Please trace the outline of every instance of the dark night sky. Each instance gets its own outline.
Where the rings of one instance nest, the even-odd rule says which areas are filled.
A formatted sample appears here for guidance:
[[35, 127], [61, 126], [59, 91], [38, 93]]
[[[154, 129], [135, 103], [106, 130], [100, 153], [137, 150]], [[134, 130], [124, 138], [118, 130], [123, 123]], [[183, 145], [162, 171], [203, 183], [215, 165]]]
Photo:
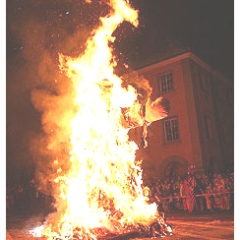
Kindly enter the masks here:
[[[34, 108], [30, 98], [31, 92], [35, 89], [42, 88], [49, 91], [54, 91], [53, 81], [59, 77], [57, 64], [59, 52], [72, 56], [77, 56], [84, 48], [84, 44], [92, 29], [98, 23], [98, 17], [107, 11], [107, 7], [99, 1], [95, 1], [91, 4], [86, 4], [81, 0], [8, 0], [6, 3], [7, 7], [6, 16], [6, 43], [7, 47], [6, 58], [6, 119], [7, 123], [6, 134], [6, 141], [7, 179], [11, 178], [17, 181], [23, 176], [27, 176], [31, 165], [34, 160], [29, 151], [29, 142], [40, 132], [40, 115]], [[234, 70], [234, 0], [132, 0], [133, 7], [139, 10], [139, 27], [136, 29], [129, 24], [123, 23], [116, 32], [117, 39], [115, 49], [121, 62], [126, 60], [131, 66], [131, 62], [145, 54], [149, 56], [159, 48], [157, 39], [162, 39], [164, 33], [169, 35], [183, 45], [189, 47], [204, 58], [212, 66], [233, 80]]]
[[[145, 25], [142, 29], [143, 37], [145, 40], [149, 36], [157, 39], [161, 37], [162, 29], [174, 38], [181, 44], [189, 47], [205, 60], [208, 63], [231, 79], [233, 79], [234, 41], [234, 0], [219, 0], [203, 0], [199, 1], [195, 0], [162, 0], [144, 1], [139, 1], [143, 3], [140, 8], [140, 21], [142, 18], [142, 24]], [[157, 45], [157, 41], [153, 41], [153, 45]]]

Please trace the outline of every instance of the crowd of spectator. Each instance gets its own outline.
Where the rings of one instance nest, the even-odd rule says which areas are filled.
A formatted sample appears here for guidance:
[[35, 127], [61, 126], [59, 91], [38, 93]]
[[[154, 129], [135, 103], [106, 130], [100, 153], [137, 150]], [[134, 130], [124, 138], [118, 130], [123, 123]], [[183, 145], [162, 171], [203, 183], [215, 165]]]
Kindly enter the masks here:
[[[196, 184], [195, 188], [196, 202], [196, 210], [201, 212], [208, 211], [229, 210], [233, 210], [234, 206], [234, 173], [228, 173], [222, 174], [216, 173], [211, 176], [208, 176], [204, 174], [195, 174]], [[170, 178], [159, 179], [156, 181], [151, 181], [147, 185], [149, 201], [158, 203], [159, 211], [169, 212], [167, 211], [187, 211], [186, 197], [183, 189], [184, 176], [174, 176]], [[16, 184], [7, 187], [6, 196], [6, 207], [7, 213], [29, 213], [39, 211], [48, 211], [51, 204], [51, 199], [35, 189], [34, 182], [30, 181], [25, 184]]]
[[[207, 176], [206, 174], [195, 174], [196, 185], [195, 188], [196, 203], [195, 210], [198, 212], [212, 211], [227, 210], [234, 210], [234, 173], [216, 173], [211, 176]], [[167, 211], [176, 210], [187, 211], [186, 197], [184, 190], [184, 180], [185, 176], [174, 176], [169, 178], [160, 179], [156, 181], [151, 181], [147, 186], [149, 190], [149, 197], [151, 202], [155, 202], [159, 205], [159, 210], [167, 212]]]

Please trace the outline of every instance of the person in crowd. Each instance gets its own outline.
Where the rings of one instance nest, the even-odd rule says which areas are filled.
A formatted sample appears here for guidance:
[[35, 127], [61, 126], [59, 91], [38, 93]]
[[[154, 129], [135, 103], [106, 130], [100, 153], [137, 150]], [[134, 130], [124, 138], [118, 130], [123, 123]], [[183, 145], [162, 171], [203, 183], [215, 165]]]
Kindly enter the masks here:
[[221, 201], [220, 208], [222, 210], [230, 210], [229, 198], [228, 189], [226, 188], [224, 179], [221, 179], [220, 182], [220, 193], [221, 193], [220, 197]]
[[195, 211], [196, 205], [196, 197], [195, 193], [196, 181], [194, 174], [195, 167], [194, 165], [190, 165], [188, 169], [188, 174], [186, 178], [184, 179], [184, 183], [183, 183], [186, 196], [186, 200], [188, 211], [189, 213], [193, 213]]
[[206, 202], [206, 210], [212, 212], [213, 212], [213, 197], [212, 193], [213, 195], [212, 183], [211, 185], [210, 181], [206, 187], [204, 195]]
[[186, 195], [185, 192], [184, 185], [184, 181], [183, 176], [180, 180], [179, 185], [179, 194], [181, 201], [180, 200], [181, 204], [181, 209], [185, 211], [187, 211]]
[[213, 182], [214, 180], [213, 190], [214, 196], [213, 194], [214, 198], [214, 210], [220, 210], [221, 208], [221, 201], [220, 190], [221, 192], [220, 187], [220, 178], [221, 178], [220, 174], [214, 174], [214, 178]]
[[197, 196], [196, 199], [196, 210], [200, 212], [203, 212], [205, 210], [206, 206], [206, 204], [205, 197], [203, 196], [205, 188], [204, 181], [201, 180], [204, 180], [200, 177], [202, 176], [197, 176], [196, 178], [195, 195]]

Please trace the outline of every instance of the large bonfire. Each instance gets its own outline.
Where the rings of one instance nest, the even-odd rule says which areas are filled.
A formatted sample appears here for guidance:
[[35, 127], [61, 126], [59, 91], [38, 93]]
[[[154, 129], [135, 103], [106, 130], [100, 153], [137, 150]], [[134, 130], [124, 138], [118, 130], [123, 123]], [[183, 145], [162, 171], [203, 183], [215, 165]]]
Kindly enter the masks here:
[[69, 104], [65, 103], [62, 114], [63, 118], [70, 109], [72, 113], [71, 119], [57, 119], [59, 131], [64, 132], [69, 140], [69, 146], [68, 159], [64, 159], [67, 167], [64, 169], [57, 159], [53, 159], [53, 163], [56, 167], [56, 177], [52, 181], [54, 192], [54, 206], [56, 210], [48, 215], [40, 234], [50, 239], [94, 239], [112, 234], [123, 234], [131, 231], [138, 225], [147, 226], [157, 218], [156, 203], [150, 204], [143, 191], [141, 162], [136, 161], [135, 156], [138, 147], [135, 142], [129, 140], [128, 133], [129, 129], [123, 116], [123, 109], [129, 109], [128, 113], [133, 118], [137, 119], [139, 125], [144, 125], [144, 119], [139, 113], [142, 106], [138, 98], [137, 90], [131, 85], [124, 85], [121, 78], [114, 74], [116, 63], [111, 46], [114, 41], [113, 33], [122, 21], [127, 21], [137, 27], [138, 23], [138, 12], [131, 8], [126, 0], [109, 0], [108, 3], [112, 10], [108, 16], [101, 18], [101, 26], [94, 30], [87, 42], [85, 52], [76, 59], [59, 54], [60, 68], [73, 84], [73, 90]]

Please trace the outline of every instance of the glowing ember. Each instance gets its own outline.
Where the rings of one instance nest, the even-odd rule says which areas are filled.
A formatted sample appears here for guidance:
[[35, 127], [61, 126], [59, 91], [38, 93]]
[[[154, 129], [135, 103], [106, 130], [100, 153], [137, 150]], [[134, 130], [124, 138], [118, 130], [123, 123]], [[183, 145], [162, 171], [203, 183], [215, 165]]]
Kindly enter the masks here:
[[130, 84], [127, 88], [122, 86], [122, 79], [114, 74], [116, 64], [109, 44], [114, 41], [112, 34], [119, 24], [126, 20], [137, 26], [138, 22], [138, 13], [130, 7], [128, 3], [123, 0], [110, 0], [109, 4], [113, 11], [109, 16], [101, 19], [101, 26], [93, 32], [93, 36], [88, 41], [84, 54], [76, 59], [60, 55], [60, 68], [74, 84], [74, 91], [72, 95], [74, 106], [67, 106], [74, 110], [74, 117], [69, 121], [57, 119], [67, 124], [60, 123], [62, 129], [66, 129], [65, 134], [69, 134], [70, 144], [69, 159], [65, 159], [67, 171], [62, 169], [56, 159], [53, 164], [58, 167], [57, 176], [54, 180], [55, 202], [56, 212], [49, 215], [40, 234], [51, 239], [70, 239], [74, 237], [80, 239], [94, 239], [111, 233], [120, 234], [125, 233], [138, 224], [147, 225], [157, 216], [156, 204], [149, 204], [147, 197], [143, 195], [142, 184], [142, 176], [141, 163], [135, 160], [137, 145], [128, 139], [128, 130], [123, 123], [122, 109], [135, 105], [131, 114], [139, 114], [140, 102], [138, 105], [137, 92]]

